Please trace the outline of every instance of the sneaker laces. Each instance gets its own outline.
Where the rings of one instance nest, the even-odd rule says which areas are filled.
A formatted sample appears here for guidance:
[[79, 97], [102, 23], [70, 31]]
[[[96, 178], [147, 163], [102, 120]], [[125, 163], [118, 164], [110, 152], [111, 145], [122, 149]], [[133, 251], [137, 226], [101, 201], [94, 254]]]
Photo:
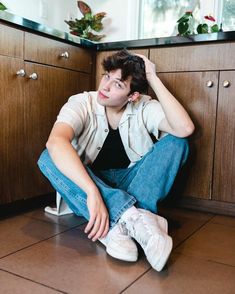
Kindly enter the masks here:
[[111, 231], [110, 233], [116, 235], [120, 236], [119, 237], [119, 239], [130, 239], [130, 237], [128, 233], [128, 231], [126, 227], [125, 223], [120, 220], [119, 220], [115, 227]]
[[120, 232], [122, 235], [128, 235], [128, 231], [126, 227], [126, 224], [120, 220], [119, 220], [118, 224]]
[[[150, 238], [154, 235], [152, 228], [152, 226], [146, 223], [145, 220], [145, 219], [143, 214], [138, 214], [130, 217], [130, 221], [128, 221], [125, 225], [130, 236], [134, 238], [141, 246], [145, 248], [146, 247], [148, 243]], [[144, 233], [143, 230], [143, 225], [144, 227]], [[139, 227], [139, 231], [138, 229]]]

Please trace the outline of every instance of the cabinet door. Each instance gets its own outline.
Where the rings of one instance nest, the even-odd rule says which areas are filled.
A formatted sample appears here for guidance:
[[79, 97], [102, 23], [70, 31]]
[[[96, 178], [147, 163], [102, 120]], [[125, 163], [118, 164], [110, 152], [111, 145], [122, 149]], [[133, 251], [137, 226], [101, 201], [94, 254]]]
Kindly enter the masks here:
[[[227, 202], [235, 202], [235, 71], [229, 71], [220, 73], [219, 93], [216, 131], [216, 136], [214, 168], [213, 195], [213, 200], [219, 200]], [[226, 86], [226, 82], [230, 82], [227, 88]]]
[[37, 161], [44, 148], [49, 135], [60, 109], [70, 96], [84, 90], [88, 90], [90, 86], [90, 75], [76, 72], [64, 69], [55, 68], [50, 66], [39, 65], [26, 62], [25, 67], [28, 76], [29, 74], [36, 73], [38, 78], [34, 80], [27, 78], [25, 89], [25, 94], [24, 107], [25, 111], [24, 120], [24, 135], [21, 144], [23, 145], [24, 171], [22, 175], [22, 185], [24, 193], [17, 196], [19, 197], [30, 198], [31, 197], [48, 193], [52, 191], [51, 185], [47, 182], [40, 172], [37, 166]]
[[0, 56], [0, 135], [0, 204], [8, 203], [11, 202], [12, 197], [21, 191], [21, 179], [19, 176], [22, 172], [23, 159], [21, 155], [23, 151], [23, 145], [19, 143], [22, 141], [23, 133], [24, 107], [24, 99], [23, 90], [24, 78], [16, 75], [16, 72], [24, 68], [23, 60], [8, 57]]
[[1, 23], [0, 24], [0, 54], [9, 56], [21, 58], [23, 59], [23, 46], [24, 32], [20, 30], [13, 28], [10, 27]]
[[[183, 187], [182, 192], [184, 196], [188, 196], [198, 198], [211, 199], [212, 170], [213, 166], [214, 139], [216, 111], [217, 91], [218, 72], [188, 72], [186, 73], [166, 73], [158, 74], [160, 78], [168, 89], [171, 91], [188, 112], [194, 123], [196, 128], [194, 133], [190, 138], [190, 156], [186, 166], [185, 167], [185, 172], [181, 186]], [[207, 84], [210, 80], [213, 84], [210, 88]]]
[[[28, 61], [32, 61], [44, 64], [52, 65], [65, 68], [70, 69], [76, 70], [82, 72], [91, 73], [92, 67], [92, 51], [88, 49], [84, 49], [80, 47], [71, 45], [44, 37], [26, 32], [25, 33], [25, 54], [24, 59]], [[68, 55], [64, 57], [60, 55], [64, 53], [67, 52]]]

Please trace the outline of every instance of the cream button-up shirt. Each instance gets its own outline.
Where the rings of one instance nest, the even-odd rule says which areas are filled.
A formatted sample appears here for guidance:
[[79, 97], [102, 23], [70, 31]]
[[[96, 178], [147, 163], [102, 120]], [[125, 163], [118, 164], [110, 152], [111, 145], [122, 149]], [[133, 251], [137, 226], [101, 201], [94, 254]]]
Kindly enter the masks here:
[[[70, 97], [67, 103], [61, 109], [57, 119], [56, 123], [61, 122], [66, 123], [73, 128], [75, 136], [72, 142], [73, 145], [84, 164], [90, 164], [94, 161], [101, 149], [109, 132], [108, 122], [106, 116], [105, 107], [97, 103], [97, 92], [85, 92]], [[150, 134], [153, 134], [159, 140], [159, 134], [158, 125], [165, 116], [162, 107], [158, 101], [146, 95], [142, 95], [140, 101], [133, 103], [128, 103], [119, 123], [118, 127], [123, 145], [127, 155], [130, 160], [130, 166], [134, 164], [144, 156], [151, 148], [153, 144]]]

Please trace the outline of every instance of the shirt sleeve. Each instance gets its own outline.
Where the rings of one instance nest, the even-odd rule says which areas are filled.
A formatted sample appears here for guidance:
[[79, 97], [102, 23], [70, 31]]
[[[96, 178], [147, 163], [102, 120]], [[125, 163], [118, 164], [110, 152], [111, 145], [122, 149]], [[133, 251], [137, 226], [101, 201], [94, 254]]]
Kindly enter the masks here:
[[146, 127], [149, 133], [153, 134], [156, 138], [157, 139], [159, 139], [159, 130], [158, 128], [161, 121], [165, 118], [165, 114], [160, 103], [157, 100], [153, 99], [146, 102], [143, 108], [143, 120]]
[[87, 93], [81, 93], [83, 94], [78, 94], [70, 97], [68, 101], [61, 109], [57, 117], [55, 124], [59, 122], [67, 123], [69, 125], [73, 128], [76, 137], [77, 136], [82, 133], [82, 131], [85, 125], [88, 115], [88, 109], [87, 105], [88, 101]]

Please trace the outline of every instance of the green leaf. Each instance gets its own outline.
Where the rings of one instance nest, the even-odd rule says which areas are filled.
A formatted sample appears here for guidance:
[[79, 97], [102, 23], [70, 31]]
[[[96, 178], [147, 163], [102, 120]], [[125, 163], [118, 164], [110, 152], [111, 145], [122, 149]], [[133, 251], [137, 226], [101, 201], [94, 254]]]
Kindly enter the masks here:
[[92, 20], [92, 18], [93, 18], [91, 13], [86, 13], [84, 16], [85, 20]]
[[98, 32], [102, 30], [103, 28], [103, 24], [99, 21], [95, 21], [91, 22], [91, 25], [90, 25], [93, 30]]
[[198, 34], [204, 34], [209, 32], [209, 28], [207, 24], [203, 23], [205, 24], [202, 24], [198, 25], [197, 30]]
[[6, 10], [8, 8], [0, 2], [0, 10]]
[[180, 24], [179, 22], [178, 29], [180, 35], [184, 35], [187, 31], [189, 27], [189, 24], [186, 22], [181, 22]]
[[178, 20], [177, 21], [178, 23], [183, 22], [187, 22], [191, 19], [189, 18], [192, 18], [192, 14], [185, 14]]
[[221, 31], [220, 30], [218, 25], [217, 24], [213, 24], [215, 25], [211, 26], [211, 32], [213, 33]]

